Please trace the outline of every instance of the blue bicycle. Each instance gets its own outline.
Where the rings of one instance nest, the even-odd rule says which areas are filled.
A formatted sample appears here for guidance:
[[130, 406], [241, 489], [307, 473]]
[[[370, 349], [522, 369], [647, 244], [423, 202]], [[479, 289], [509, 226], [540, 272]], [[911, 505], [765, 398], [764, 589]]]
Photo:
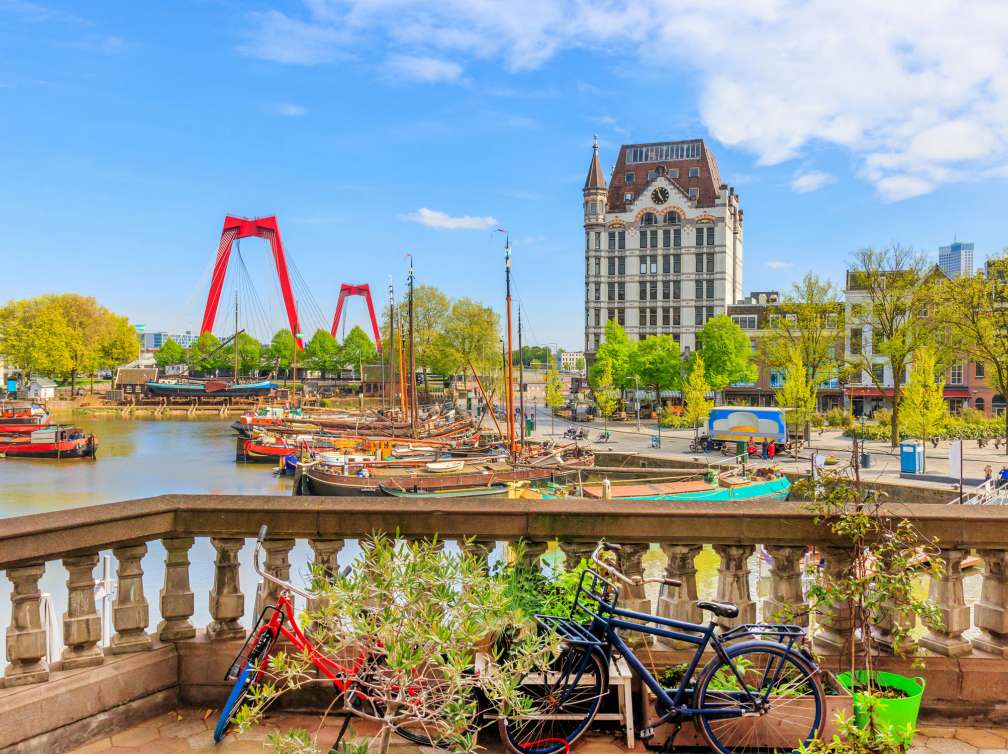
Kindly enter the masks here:
[[[609, 661], [614, 652], [623, 656], [631, 669], [655, 695], [657, 716], [638, 734], [649, 750], [670, 752], [683, 722], [692, 720], [712, 749], [723, 754], [749, 754], [793, 751], [821, 733], [825, 717], [825, 697], [817, 665], [803, 650], [805, 630], [797, 625], [745, 624], [718, 635], [715, 619], [704, 625], [619, 608], [619, 589], [613, 581], [635, 586], [650, 582], [676, 587], [681, 585], [673, 579], [631, 579], [603, 559], [606, 549], [618, 549], [617, 545], [601, 543], [591, 557], [596, 569], [583, 572], [570, 617], [536, 616], [544, 629], [557, 632], [563, 639], [562, 651], [549, 667], [530, 674], [521, 681], [521, 688], [531, 700], [531, 707], [518, 716], [499, 720], [501, 738], [515, 754], [554, 754], [574, 743], [588, 729], [608, 692]], [[696, 650], [677, 688], [664, 688], [621, 637], [619, 631], [646, 633], [695, 645]], [[728, 603], [701, 601], [696, 606], [718, 617], [737, 618], [738, 607]], [[662, 744], [652, 745], [655, 727], [671, 723], [675, 732]], [[713, 655], [701, 669], [700, 663], [708, 649]]]

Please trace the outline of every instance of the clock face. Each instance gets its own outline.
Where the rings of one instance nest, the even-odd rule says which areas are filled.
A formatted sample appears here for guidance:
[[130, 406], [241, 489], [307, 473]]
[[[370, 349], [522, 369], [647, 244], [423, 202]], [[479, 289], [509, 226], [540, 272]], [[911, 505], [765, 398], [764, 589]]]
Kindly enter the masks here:
[[652, 190], [651, 197], [652, 201], [656, 204], [664, 204], [669, 198], [669, 193], [666, 187], [659, 187]]

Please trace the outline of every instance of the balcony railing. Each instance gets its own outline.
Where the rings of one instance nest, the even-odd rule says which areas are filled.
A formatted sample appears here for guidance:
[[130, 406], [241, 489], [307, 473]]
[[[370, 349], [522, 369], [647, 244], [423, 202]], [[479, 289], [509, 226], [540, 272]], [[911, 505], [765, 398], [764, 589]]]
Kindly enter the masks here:
[[[307, 543], [313, 561], [331, 567], [353, 540], [379, 530], [410, 538], [472, 539], [471, 546], [489, 555], [500, 542], [526, 541], [525, 557], [538, 559], [555, 539], [569, 561], [587, 554], [600, 537], [623, 545], [621, 563], [628, 574], [641, 574], [656, 559], [669, 577], [683, 582], [653, 604], [653, 596], [630, 588], [624, 600], [640, 610], [655, 607], [660, 614], [699, 622], [697, 557], [706, 544], [718, 554], [715, 598], [739, 604], [739, 617], [718, 620], [726, 628], [803, 604], [802, 568], [809, 545], [817, 548], [828, 571], [840, 571], [852, 555], [809, 513], [793, 502], [719, 504], [651, 501], [623, 502], [580, 500], [429, 500], [173, 495], [8, 519], [0, 524], [0, 568], [13, 584], [0, 709], [0, 749], [17, 744], [25, 751], [55, 751], [100, 719], [122, 725], [126, 709], [149, 711], [180, 702], [209, 704], [226, 694], [222, 671], [246, 633], [247, 607], [274, 599], [273, 587], [242, 588], [240, 550], [265, 522], [269, 527], [265, 567], [284, 579], [291, 576], [291, 552]], [[928, 657], [926, 707], [954, 715], [989, 715], [1003, 699], [1008, 671], [1008, 508], [899, 504], [894, 512], [911, 518], [924, 535], [939, 538], [947, 573], [927, 586], [943, 617], [940, 628], [919, 632], [919, 644]], [[39, 585], [48, 561], [66, 569], [66, 594], [62, 596], [62, 646], [51, 652], [43, 621], [43, 596]], [[842, 665], [841, 649], [847, 644], [851, 615], [837, 605], [813, 624], [814, 646], [828, 667]], [[112, 551], [116, 565], [111, 640], [103, 647], [101, 611], [95, 597], [95, 569], [105, 551]], [[199, 562], [199, 577], [212, 570], [212, 587], [196, 597], [190, 553], [200, 538], [209, 538], [213, 562]], [[908, 660], [891, 656], [891, 638], [885, 624], [874, 628], [879, 667], [909, 670]], [[965, 598], [963, 561], [975, 552], [983, 561], [977, 600], [971, 606]], [[150, 543], [160, 543], [165, 555], [149, 577], [162, 584], [158, 595], [147, 591], [142, 564]], [[771, 565], [764, 597], [754, 587], [753, 564], [761, 558]], [[209, 608], [206, 622], [195, 620], [197, 599]], [[150, 625], [151, 601], [162, 620]], [[90, 682], [98, 689], [81, 696], [79, 689]], [[647, 554], [655, 542], [665, 558]], [[42, 703], [46, 713], [28, 714]]]

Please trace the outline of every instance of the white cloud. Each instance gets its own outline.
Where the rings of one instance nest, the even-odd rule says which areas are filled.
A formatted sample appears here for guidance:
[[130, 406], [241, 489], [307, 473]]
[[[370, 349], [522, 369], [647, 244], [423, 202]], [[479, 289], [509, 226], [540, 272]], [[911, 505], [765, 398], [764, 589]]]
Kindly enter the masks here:
[[277, 103], [271, 108], [275, 114], [287, 117], [300, 117], [305, 116], [308, 112], [307, 108], [293, 103]]
[[458, 81], [461, 76], [463, 70], [462, 66], [452, 61], [431, 57], [407, 55], [391, 55], [387, 61], [388, 78], [403, 78], [424, 83], [452, 83]]
[[825, 143], [847, 150], [855, 157], [857, 172], [890, 201], [917, 195], [945, 184], [1003, 172], [1008, 164], [1008, 15], [1001, 0], [886, 0], [755, 0], [742, 4], [729, 0], [614, 0], [598, 5], [575, 0], [513, 0], [503, 3], [445, 0], [436, 4], [421, 0], [306, 0], [303, 11], [290, 15], [275, 11], [255, 15], [256, 39], [244, 50], [282, 62], [323, 62], [367, 42], [409, 52], [409, 57], [447, 63], [448, 68], [430, 68], [434, 80], [455, 80], [467, 60], [498, 62], [512, 72], [537, 68], [564, 49], [638, 48], [650, 66], [663, 64], [680, 74], [686, 65], [699, 79], [701, 123], [722, 143], [752, 152], [760, 164], [770, 165], [805, 156], [811, 147]]
[[463, 216], [451, 216], [443, 212], [426, 208], [421, 208], [417, 211], [403, 215], [403, 219], [418, 223], [431, 228], [453, 230], [474, 230], [491, 228], [498, 224], [497, 220], [491, 216], [480, 217], [467, 215]]
[[767, 267], [774, 270], [788, 269], [794, 267], [793, 263], [782, 260], [769, 260], [765, 263]]
[[830, 174], [819, 171], [812, 170], [810, 171], [799, 171], [794, 176], [791, 185], [792, 190], [798, 193], [807, 193], [815, 191], [828, 184], [835, 182], [835, 177]]

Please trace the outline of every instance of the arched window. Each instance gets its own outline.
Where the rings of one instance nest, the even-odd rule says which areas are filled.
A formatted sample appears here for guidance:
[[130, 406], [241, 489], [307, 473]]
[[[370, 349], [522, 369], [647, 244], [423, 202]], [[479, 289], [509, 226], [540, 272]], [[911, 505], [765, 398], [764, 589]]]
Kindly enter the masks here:
[[975, 398], [975, 410], [982, 412], [985, 410], [985, 400], [981, 397]]
[[641, 218], [640, 224], [643, 226], [653, 225], [657, 224], [657, 218], [655, 214], [649, 212], [644, 214]]
[[679, 217], [677, 213], [673, 212], [667, 212], [664, 216], [664, 223], [667, 224], [674, 225], [679, 223]]

